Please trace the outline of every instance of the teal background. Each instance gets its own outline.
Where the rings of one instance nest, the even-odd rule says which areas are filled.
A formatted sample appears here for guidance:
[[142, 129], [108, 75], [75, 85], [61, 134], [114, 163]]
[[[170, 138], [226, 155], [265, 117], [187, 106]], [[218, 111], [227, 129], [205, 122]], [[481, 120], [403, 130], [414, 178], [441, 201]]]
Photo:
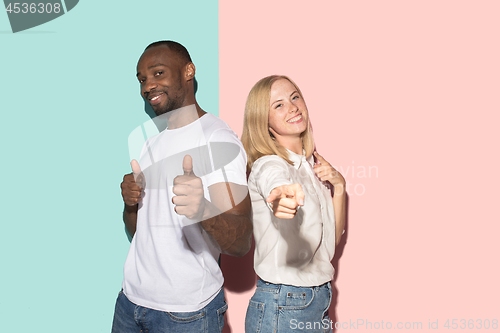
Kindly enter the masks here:
[[0, 85], [2, 180], [1, 240], [0, 244], [1, 262], [0, 332], [110, 332], [116, 297], [121, 287], [124, 263], [129, 246], [121, 218], [123, 205], [119, 188], [123, 175], [130, 172], [127, 138], [131, 131], [148, 120], [135, 75], [137, 60], [146, 46], [153, 41], [168, 39], [179, 41], [187, 47], [197, 68], [198, 102], [207, 111], [218, 114], [218, 1], [110, 1], [82, 0], [72, 10], [59, 18], [29, 30], [12, 34], [6, 12], [0, 13], [1, 76]]

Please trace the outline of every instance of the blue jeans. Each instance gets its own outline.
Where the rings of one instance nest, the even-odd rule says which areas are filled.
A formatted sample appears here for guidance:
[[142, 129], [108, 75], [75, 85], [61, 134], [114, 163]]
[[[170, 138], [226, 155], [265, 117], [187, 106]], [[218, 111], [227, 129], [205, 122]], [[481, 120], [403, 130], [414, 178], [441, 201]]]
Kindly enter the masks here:
[[331, 286], [329, 282], [317, 287], [297, 287], [289, 285], [276, 284], [268, 283], [259, 279], [257, 282], [257, 288], [255, 293], [251, 299], [247, 311], [245, 321], [245, 333], [295, 333], [300, 332], [317, 333], [315, 332], [327, 333], [332, 332], [332, 325], [328, 316], [328, 311], [331, 300]]
[[227, 309], [227, 303], [225, 302], [223, 288], [219, 293], [207, 306], [200, 310], [192, 312], [165, 312], [139, 306], [128, 300], [124, 293], [120, 290], [116, 303], [112, 329], [112, 333], [183, 333], [221, 333], [224, 326], [224, 314]]

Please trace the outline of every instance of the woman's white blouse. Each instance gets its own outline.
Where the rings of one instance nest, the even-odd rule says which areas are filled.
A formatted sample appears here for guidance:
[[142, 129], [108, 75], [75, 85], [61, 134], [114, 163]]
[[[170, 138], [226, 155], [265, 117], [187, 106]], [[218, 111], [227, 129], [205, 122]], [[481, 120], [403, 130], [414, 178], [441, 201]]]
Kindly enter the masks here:
[[[254, 236], [255, 240], [254, 269], [258, 276], [265, 281], [278, 284], [285, 284], [297, 286], [318, 286], [333, 279], [334, 269], [331, 263], [335, 249], [335, 220], [333, 204], [330, 189], [326, 187], [314, 173], [312, 155], [307, 161], [304, 155], [298, 155], [288, 150], [292, 165], [276, 155], [270, 155], [259, 158], [253, 165], [248, 182], [248, 186], [252, 202]], [[298, 209], [296, 216], [292, 219], [281, 219], [274, 216], [271, 207], [267, 204], [266, 199], [274, 188], [283, 185], [290, 185], [299, 182], [305, 194], [304, 205]]]

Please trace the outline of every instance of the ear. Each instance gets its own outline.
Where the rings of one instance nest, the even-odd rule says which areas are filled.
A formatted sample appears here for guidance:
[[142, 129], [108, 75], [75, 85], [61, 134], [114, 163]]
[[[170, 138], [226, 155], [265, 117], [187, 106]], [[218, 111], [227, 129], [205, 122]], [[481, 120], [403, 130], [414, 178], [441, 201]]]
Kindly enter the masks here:
[[275, 138], [277, 134], [271, 126], [269, 126], [269, 133], [272, 138]]
[[193, 80], [195, 75], [195, 70], [196, 72], [195, 66], [191, 61], [190, 63], [186, 65], [185, 70], [185, 77], [187, 81]]

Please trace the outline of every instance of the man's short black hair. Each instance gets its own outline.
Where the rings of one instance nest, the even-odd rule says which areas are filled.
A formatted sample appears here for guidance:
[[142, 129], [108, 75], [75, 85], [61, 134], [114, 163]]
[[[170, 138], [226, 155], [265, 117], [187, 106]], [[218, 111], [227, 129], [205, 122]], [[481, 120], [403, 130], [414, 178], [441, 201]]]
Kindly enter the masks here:
[[160, 46], [164, 46], [168, 48], [172, 51], [176, 53], [184, 64], [188, 64], [188, 63], [192, 62], [191, 58], [188, 51], [187, 50], [184, 46], [177, 42], [168, 40], [163, 40], [165, 41], [160, 41], [154, 42], [147, 46], [145, 50], [145, 51], [153, 47]]

